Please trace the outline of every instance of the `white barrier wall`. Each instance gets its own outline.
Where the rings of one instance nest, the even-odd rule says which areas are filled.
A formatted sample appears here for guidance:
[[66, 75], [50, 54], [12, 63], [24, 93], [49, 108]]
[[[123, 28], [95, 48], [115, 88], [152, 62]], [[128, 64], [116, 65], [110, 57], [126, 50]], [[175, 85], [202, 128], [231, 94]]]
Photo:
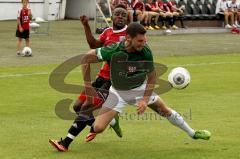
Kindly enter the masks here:
[[95, 0], [67, 0], [66, 11], [66, 18], [77, 19], [79, 19], [80, 15], [84, 15], [82, 14], [89, 16], [87, 17], [93, 18], [95, 17], [96, 9]]

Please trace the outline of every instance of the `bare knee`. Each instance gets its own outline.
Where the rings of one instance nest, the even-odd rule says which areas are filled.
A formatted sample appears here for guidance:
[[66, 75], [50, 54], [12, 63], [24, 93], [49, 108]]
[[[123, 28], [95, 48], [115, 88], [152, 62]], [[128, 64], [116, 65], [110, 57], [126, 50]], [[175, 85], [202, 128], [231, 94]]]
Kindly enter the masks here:
[[99, 124], [94, 124], [94, 131], [97, 133], [101, 133], [105, 130], [106, 126]]

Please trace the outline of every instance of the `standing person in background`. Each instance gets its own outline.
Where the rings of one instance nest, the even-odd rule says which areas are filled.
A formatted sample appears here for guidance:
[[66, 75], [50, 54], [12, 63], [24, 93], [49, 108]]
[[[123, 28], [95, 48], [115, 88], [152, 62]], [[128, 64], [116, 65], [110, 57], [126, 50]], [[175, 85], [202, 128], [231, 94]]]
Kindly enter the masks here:
[[28, 6], [29, 1], [27, 0], [22, 0], [22, 7], [23, 8], [19, 9], [17, 19], [17, 24], [16, 37], [18, 38], [17, 43], [17, 55], [20, 56], [21, 54], [21, 49], [22, 39], [25, 39], [26, 45], [28, 48], [30, 45], [29, 35], [30, 33], [30, 21], [32, 17], [31, 10]]

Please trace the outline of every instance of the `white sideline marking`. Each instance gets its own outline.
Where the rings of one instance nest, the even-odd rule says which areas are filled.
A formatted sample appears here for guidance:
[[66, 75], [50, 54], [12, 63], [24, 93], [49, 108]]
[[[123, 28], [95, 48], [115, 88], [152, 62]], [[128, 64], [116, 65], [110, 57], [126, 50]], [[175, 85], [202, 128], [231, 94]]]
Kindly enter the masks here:
[[[169, 65], [166, 66], [170, 67], [179, 67], [177, 66], [181, 67], [179, 66], [187, 67], [202, 66], [211, 65], [215, 65], [230, 64], [240, 64], [240, 60], [239, 62], [218, 62], [202, 63], [198, 63], [194, 64], [194, 63], [187, 64]], [[3, 74], [1, 75], [0, 73], [0, 78], [18, 77], [30, 76], [39, 75], [50, 75], [50, 72], [36, 72], [34, 73], [18, 74]], [[79, 73], [79, 71], [73, 71], [70, 73], [74, 72], [75, 73]]]

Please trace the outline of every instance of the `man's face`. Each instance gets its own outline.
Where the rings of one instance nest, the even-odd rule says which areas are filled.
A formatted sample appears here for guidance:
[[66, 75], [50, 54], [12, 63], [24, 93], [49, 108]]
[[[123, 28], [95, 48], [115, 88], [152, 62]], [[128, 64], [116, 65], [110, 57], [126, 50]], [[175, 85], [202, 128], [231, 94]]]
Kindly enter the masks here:
[[146, 43], [146, 36], [142, 34], [138, 34], [137, 36], [133, 38], [128, 35], [127, 35], [126, 39], [127, 37], [127, 39], [130, 43], [132, 48], [136, 50], [137, 51], [141, 51], [145, 45]]
[[24, 0], [22, 1], [23, 7], [25, 7], [26, 9], [28, 2], [28, 0]]
[[116, 28], [121, 29], [127, 24], [127, 21], [128, 15], [126, 10], [122, 8], [116, 8], [113, 13], [113, 24]]

